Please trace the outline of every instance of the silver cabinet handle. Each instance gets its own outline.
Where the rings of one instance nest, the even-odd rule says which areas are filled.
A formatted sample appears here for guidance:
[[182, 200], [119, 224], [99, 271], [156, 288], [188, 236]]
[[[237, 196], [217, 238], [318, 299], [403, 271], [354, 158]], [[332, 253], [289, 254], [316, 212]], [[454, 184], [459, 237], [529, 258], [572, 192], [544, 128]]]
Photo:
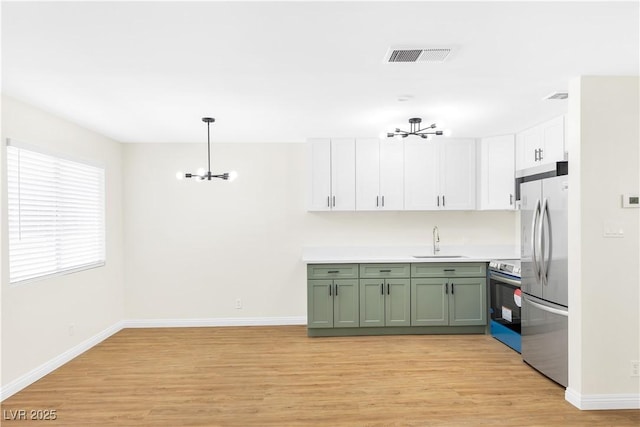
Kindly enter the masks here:
[[447, 206], [446, 205], [445, 200], [445, 195], [442, 196], [443, 203], [443, 207]]
[[327, 207], [330, 207], [330, 196], [327, 196]]
[[379, 207], [379, 196], [376, 196], [376, 207]]
[[540, 161], [543, 160], [543, 149], [540, 148], [539, 151], [539, 159]]
[[510, 205], [513, 205], [513, 194], [510, 194], [509, 197], [510, 203], [509, 201]]
[[437, 205], [439, 208], [440, 204], [440, 197], [438, 194], [437, 199]]
[[336, 205], [335, 198], [335, 194], [333, 197], [333, 207], [337, 206]]
[[386, 206], [385, 205], [385, 198], [383, 194], [382, 199], [382, 207]]

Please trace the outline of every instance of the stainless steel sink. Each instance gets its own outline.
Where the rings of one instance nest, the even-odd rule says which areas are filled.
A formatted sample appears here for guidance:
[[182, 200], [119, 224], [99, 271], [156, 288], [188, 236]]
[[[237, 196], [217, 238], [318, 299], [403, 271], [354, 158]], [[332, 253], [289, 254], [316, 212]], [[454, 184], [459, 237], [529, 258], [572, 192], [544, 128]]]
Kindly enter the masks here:
[[416, 258], [466, 258], [465, 256], [459, 255], [414, 255], [411, 257]]

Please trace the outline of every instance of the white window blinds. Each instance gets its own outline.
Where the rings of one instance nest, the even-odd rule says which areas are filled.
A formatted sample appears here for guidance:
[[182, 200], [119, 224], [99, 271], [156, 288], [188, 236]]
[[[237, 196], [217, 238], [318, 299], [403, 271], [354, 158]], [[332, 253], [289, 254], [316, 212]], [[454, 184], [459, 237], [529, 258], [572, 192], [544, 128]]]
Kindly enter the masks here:
[[7, 150], [8, 218], [9, 238], [9, 278], [12, 283], [104, 265], [105, 256], [104, 195], [104, 169], [53, 156], [8, 143]]

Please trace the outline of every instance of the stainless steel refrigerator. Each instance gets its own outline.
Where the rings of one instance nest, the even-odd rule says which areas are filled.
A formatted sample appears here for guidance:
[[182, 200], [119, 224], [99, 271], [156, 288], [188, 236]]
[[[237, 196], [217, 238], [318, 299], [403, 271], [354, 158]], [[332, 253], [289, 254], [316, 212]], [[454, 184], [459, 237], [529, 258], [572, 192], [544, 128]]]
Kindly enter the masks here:
[[551, 173], [539, 174], [520, 184], [521, 217], [522, 307], [522, 356], [524, 361], [554, 381], [566, 387], [568, 379], [568, 274], [567, 266], [568, 244], [567, 232], [568, 224], [567, 210], [568, 204], [568, 175], [547, 177], [556, 173]]

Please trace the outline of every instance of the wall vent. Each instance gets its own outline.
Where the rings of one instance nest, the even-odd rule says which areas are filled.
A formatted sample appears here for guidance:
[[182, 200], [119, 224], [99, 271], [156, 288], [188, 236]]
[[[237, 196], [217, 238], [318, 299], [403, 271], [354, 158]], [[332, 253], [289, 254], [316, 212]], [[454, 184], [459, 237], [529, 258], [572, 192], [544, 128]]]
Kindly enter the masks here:
[[407, 48], [393, 47], [388, 50], [384, 60], [387, 63], [395, 63], [399, 62], [410, 63], [439, 63], [444, 62], [451, 52], [452, 48], [445, 47], [431, 48]]
[[554, 92], [544, 98], [546, 100], [563, 100], [568, 98], [568, 93], [566, 92]]

